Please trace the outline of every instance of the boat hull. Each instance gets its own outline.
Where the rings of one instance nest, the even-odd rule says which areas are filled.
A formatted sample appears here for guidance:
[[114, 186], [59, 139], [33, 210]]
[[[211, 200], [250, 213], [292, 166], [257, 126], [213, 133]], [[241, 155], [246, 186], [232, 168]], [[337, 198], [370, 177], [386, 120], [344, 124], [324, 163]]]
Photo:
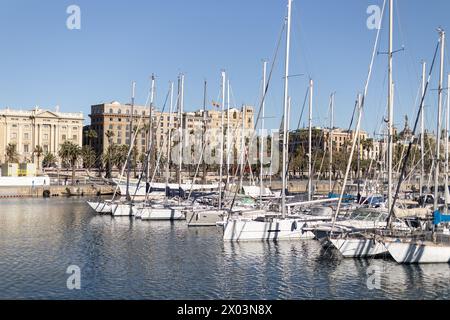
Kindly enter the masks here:
[[329, 240], [336, 249], [341, 253], [343, 257], [348, 258], [359, 258], [372, 257], [388, 253], [388, 251], [382, 242], [375, 241], [372, 239], [335, 239], [331, 238]]
[[242, 220], [240, 219], [231, 219], [225, 224], [223, 240], [226, 241], [278, 241], [285, 240], [308, 239], [313, 239], [314, 235], [312, 232], [303, 230], [304, 223], [293, 219], [276, 219], [272, 221]]
[[87, 201], [88, 205], [96, 212], [100, 214], [111, 214], [112, 212], [112, 204], [107, 202], [103, 202]]
[[115, 204], [117, 205], [113, 205], [112, 215], [115, 217], [132, 216], [133, 216], [133, 214], [132, 205], [128, 204]]
[[170, 220], [168, 221], [177, 220], [185, 220], [185, 215], [182, 213], [181, 209], [173, 208], [153, 208], [149, 207], [151, 208], [142, 208], [138, 210], [138, 216], [143, 220], [154, 220], [159, 221]]
[[408, 264], [433, 263], [450, 263], [450, 245], [442, 245], [427, 241], [428, 242], [388, 242], [387, 245], [390, 254], [394, 259], [397, 263]]

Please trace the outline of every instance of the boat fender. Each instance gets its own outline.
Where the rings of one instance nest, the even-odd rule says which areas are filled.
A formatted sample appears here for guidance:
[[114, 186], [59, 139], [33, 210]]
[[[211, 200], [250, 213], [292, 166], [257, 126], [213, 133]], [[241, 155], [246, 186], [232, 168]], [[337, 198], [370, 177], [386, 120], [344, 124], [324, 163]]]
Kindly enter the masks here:
[[291, 231], [297, 230], [297, 223], [295, 220], [292, 224], [291, 229]]

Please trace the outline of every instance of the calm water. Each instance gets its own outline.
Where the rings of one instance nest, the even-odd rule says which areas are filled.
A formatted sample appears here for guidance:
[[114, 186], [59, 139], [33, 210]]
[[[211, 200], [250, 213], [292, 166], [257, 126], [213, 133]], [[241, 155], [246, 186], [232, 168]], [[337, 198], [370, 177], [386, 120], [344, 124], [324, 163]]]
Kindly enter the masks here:
[[[223, 243], [220, 228], [188, 229], [185, 223], [153, 222], [136, 221], [126, 218], [112, 218], [108, 216], [94, 216], [82, 199], [2, 200], [0, 204], [0, 299], [276, 299], [450, 299], [450, 265], [401, 266], [387, 260], [346, 260], [339, 258], [337, 253], [323, 250], [316, 241], [301, 241], [276, 243], [251, 243], [235, 244]], [[71, 264], [81, 267], [81, 290], [69, 291], [66, 286], [67, 277], [66, 270]], [[381, 289], [367, 290], [367, 273], [370, 266], [376, 266], [381, 272]]]

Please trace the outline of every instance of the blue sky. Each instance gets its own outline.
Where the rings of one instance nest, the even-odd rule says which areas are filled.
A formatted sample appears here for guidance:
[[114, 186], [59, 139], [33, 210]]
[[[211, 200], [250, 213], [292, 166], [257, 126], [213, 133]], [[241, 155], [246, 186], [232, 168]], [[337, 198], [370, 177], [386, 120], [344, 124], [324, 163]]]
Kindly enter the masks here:
[[[0, 0], [0, 107], [27, 109], [35, 105], [50, 108], [59, 105], [62, 111], [84, 111], [88, 124], [90, 105], [115, 100], [129, 103], [131, 91], [131, 81], [137, 81], [137, 103], [145, 103], [149, 87], [149, 78], [152, 73], [157, 74], [157, 103], [162, 104], [171, 80], [175, 81], [179, 71], [186, 74], [186, 110], [200, 109], [203, 99], [203, 79], [209, 80], [208, 101], [216, 100], [220, 92], [220, 71], [225, 68], [230, 78], [233, 94], [232, 105], [239, 107], [244, 103], [254, 105], [259, 101], [262, 59], [271, 59], [286, 11], [286, 0], [229, 0], [225, 1], [203, 0], [142, 1], [138, 0], [70, 0], [48, 0], [44, 1]], [[292, 98], [291, 128], [297, 124], [309, 77], [315, 80], [314, 107], [314, 124], [322, 126], [328, 123], [328, 100], [331, 92], [336, 91], [336, 125], [348, 127], [357, 92], [362, 92], [376, 32], [366, 27], [367, 7], [373, 4], [382, 6], [382, 0], [295, 0], [293, 6], [291, 74], [305, 74], [290, 81], [290, 94]], [[395, 48], [405, 47], [405, 51], [397, 53], [394, 60], [395, 100], [395, 122], [402, 127], [405, 113], [413, 118], [416, 108], [416, 96], [420, 80], [420, 63], [423, 58], [430, 63], [438, 37], [436, 27], [441, 26], [450, 30], [450, 2], [446, 0], [397, 0], [395, 19]], [[362, 126], [371, 133], [379, 129], [386, 104], [386, 84], [387, 57], [379, 54], [376, 59]], [[283, 50], [276, 64], [271, 88], [267, 98], [267, 125], [278, 129], [282, 114], [282, 84]], [[81, 9], [81, 30], [67, 30], [66, 25], [66, 7], [76, 3]], [[431, 91], [427, 103], [427, 126], [433, 131], [436, 115], [437, 91]], [[387, 24], [383, 24], [379, 51], [385, 51], [387, 47]], [[449, 60], [446, 56], [446, 72], [450, 72]], [[435, 73], [431, 88], [437, 88]]]

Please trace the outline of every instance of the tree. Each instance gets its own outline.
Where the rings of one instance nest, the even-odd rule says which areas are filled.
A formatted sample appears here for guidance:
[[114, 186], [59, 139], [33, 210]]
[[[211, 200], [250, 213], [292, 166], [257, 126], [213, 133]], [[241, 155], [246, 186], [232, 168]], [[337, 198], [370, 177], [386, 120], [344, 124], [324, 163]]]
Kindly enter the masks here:
[[106, 154], [103, 155], [103, 160], [106, 165], [106, 178], [111, 178], [112, 172], [111, 174], [112, 169], [112, 165], [113, 147], [113, 142], [112, 138], [114, 137], [114, 132], [113, 132], [109, 130], [105, 133], [105, 135], [108, 139], [108, 148]]
[[33, 154], [36, 156], [37, 160], [37, 169], [41, 168], [40, 167], [40, 158], [43, 154], [43, 150], [42, 146], [38, 145], [34, 147]]
[[84, 168], [88, 169], [89, 170], [93, 167], [96, 161], [96, 154], [93, 148], [89, 146], [83, 146], [81, 150], [81, 156], [83, 163]]
[[57, 159], [55, 155], [52, 153], [47, 152], [44, 156], [43, 162], [42, 164], [44, 168], [47, 168], [54, 167], [56, 164]]
[[6, 148], [6, 162], [13, 163], [17, 163], [19, 160], [19, 155], [16, 149], [16, 144], [9, 143]]
[[92, 148], [92, 142], [93, 140], [98, 138], [97, 132], [95, 130], [90, 129], [87, 133], [87, 137], [89, 142], [89, 147]]
[[74, 185], [75, 175], [75, 166], [81, 154], [81, 150], [80, 146], [70, 141], [67, 141], [62, 144], [58, 153], [58, 154], [62, 161], [70, 166], [72, 170], [72, 185]]

